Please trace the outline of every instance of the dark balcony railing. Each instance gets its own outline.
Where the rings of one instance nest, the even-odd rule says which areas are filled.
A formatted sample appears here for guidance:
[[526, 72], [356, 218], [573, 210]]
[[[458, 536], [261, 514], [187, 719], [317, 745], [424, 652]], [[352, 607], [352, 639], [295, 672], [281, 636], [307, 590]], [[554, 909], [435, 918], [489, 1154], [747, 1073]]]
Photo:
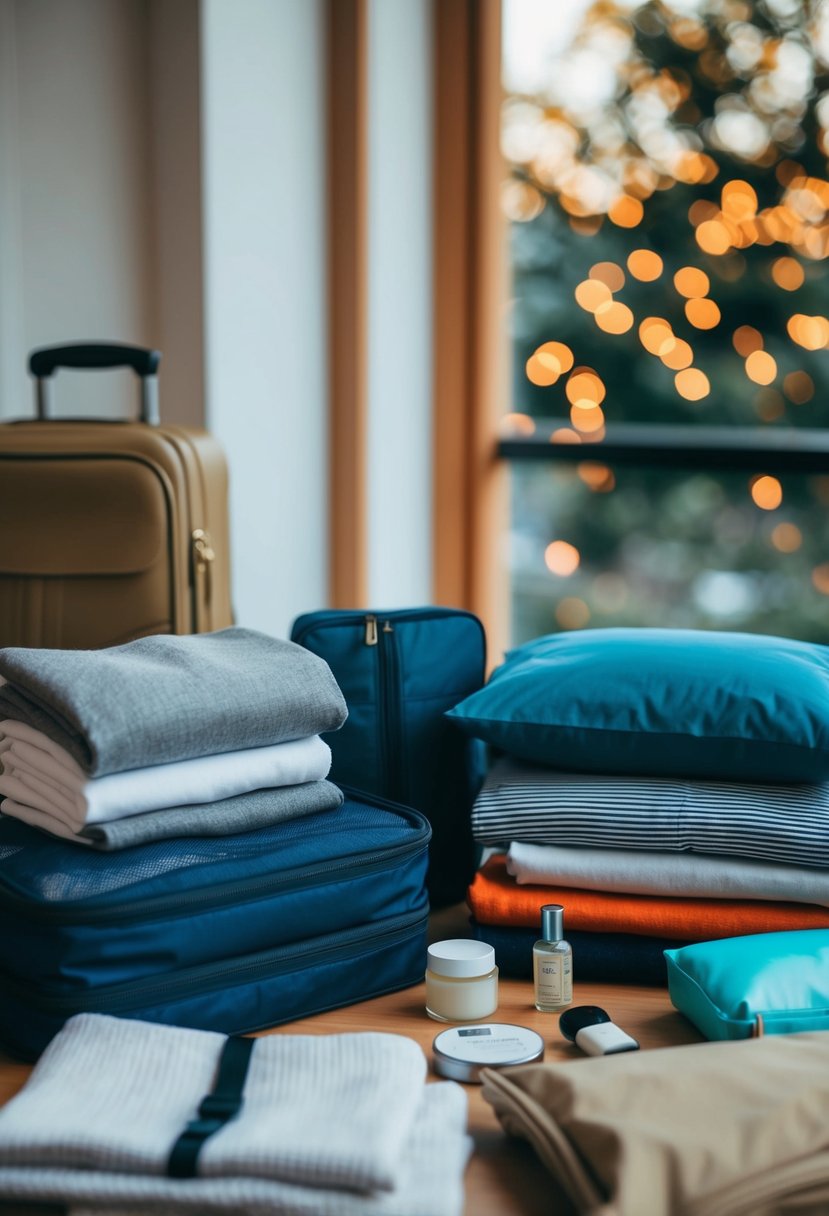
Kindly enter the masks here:
[[571, 428], [566, 420], [535, 420], [535, 433], [501, 438], [497, 448], [499, 456], [510, 461], [542, 461], [568, 463], [596, 460], [608, 465], [651, 465], [708, 470], [746, 470], [757, 473], [823, 473], [829, 471], [829, 430], [766, 428], [715, 427], [627, 423], [609, 424], [601, 441], [583, 435], [580, 442], [561, 442], [550, 439], [556, 431]]

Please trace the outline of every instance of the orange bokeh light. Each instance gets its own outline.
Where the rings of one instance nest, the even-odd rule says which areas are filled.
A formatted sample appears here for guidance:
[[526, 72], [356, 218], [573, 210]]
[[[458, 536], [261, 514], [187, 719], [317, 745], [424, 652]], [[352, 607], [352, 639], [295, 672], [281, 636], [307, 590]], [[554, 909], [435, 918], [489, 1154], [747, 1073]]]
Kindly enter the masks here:
[[688, 218], [691, 224], [695, 227], [707, 220], [713, 219], [720, 213], [715, 203], [708, 200], [698, 199], [689, 207], [688, 214]]
[[535, 352], [527, 361], [525, 365], [525, 373], [530, 382], [541, 387], [547, 387], [555, 384], [561, 374], [554, 362], [551, 364], [541, 358]]
[[803, 314], [794, 314], [787, 323], [787, 331], [790, 337], [799, 345], [809, 350], [817, 350], [829, 345], [829, 320], [823, 316], [807, 316]]
[[801, 531], [795, 524], [784, 522], [775, 526], [771, 533], [771, 542], [778, 551], [788, 553], [797, 551], [802, 546], [803, 536]]
[[676, 340], [671, 327], [667, 321], [662, 318], [650, 317], [642, 321], [639, 327], [639, 337], [642, 344], [649, 353], [662, 357], [674, 348]]
[[579, 283], [575, 289], [575, 297], [578, 304], [587, 312], [594, 313], [600, 306], [612, 303], [612, 293], [605, 283], [597, 279], [586, 279]]
[[685, 313], [688, 320], [696, 328], [706, 330], [716, 327], [721, 319], [720, 309], [713, 300], [706, 298], [687, 299], [685, 306]]
[[681, 339], [676, 339], [672, 349], [660, 356], [663, 364], [670, 369], [676, 371], [688, 368], [693, 363], [694, 355], [692, 348], [687, 342]]
[[538, 358], [543, 365], [553, 369], [558, 365], [559, 373], [566, 373], [573, 367], [574, 361], [573, 351], [565, 344], [557, 341], [548, 341], [539, 346], [534, 353], [534, 357]]
[[815, 389], [814, 381], [805, 371], [795, 371], [787, 374], [783, 381], [783, 390], [787, 397], [795, 404], [803, 404], [811, 400], [814, 395]]
[[750, 494], [755, 504], [763, 510], [775, 510], [780, 506], [783, 500], [783, 492], [781, 483], [776, 477], [765, 475], [757, 475], [750, 483]]
[[605, 284], [611, 292], [617, 292], [623, 288], [625, 281], [624, 271], [618, 264], [608, 261], [593, 264], [589, 272], [589, 279], [597, 280]]
[[619, 302], [613, 302], [605, 308], [596, 311], [594, 318], [599, 328], [606, 333], [615, 334], [621, 334], [630, 330], [634, 323], [634, 315], [629, 307]]
[[644, 209], [640, 200], [628, 195], [620, 195], [608, 210], [608, 218], [616, 225], [623, 228], [635, 228], [641, 221], [644, 214]]
[[577, 473], [581, 480], [594, 492], [605, 493], [612, 491], [616, 484], [615, 476], [612, 470], [606, 465], [594, 462], [582, 462], [577, 467]]
[[728, 229], [722, 221], [714, 219], [704, 221], [697, 227], [695, 235], [698, 244], [704, 252], [718, 256], [726, 253], [731, 246], [732, 242]]
[[721, 203], [723, 214], [733, 221], [739, 222], [752, 219], [756, 214], [758, 201], [756, 193], [749, 183], [742, 180], [731, 180], [724, 185], [721, 192]]
[[678, 372], [674, 379], [677, 392], [685, 399], [693, 401], [701, 400], [710, 393], [710, 384], [707, 377], [701, 370], [694, 368], [688, 368]]
[[811, 578], [814, 588], [822, 594], [829, 596], [829, 563], [823, 563], [813, 569]]
[[573, 426], [579, 431], [586, 434], [595, 434], [603, 429], [605, 422], [604, 414], [601, 408], [587, 399], [583, 398], [571, 406], [570, 413], [570, 420]]
[[673, 280], [675, 288], [679, 294], [687, 298], [700, 298], [706, 296], [710, 288], [710, 281], [708, 275], [697, 267], [685, 266], [675, 273]]
[[762, 385], [770, 385], [777, 375], [777, 365], [775, 360], [768, 352], [761, 350], [753, 351], [747, 358], [745, 365], [746, 376], [755, 383]]
[[638, 249], [631, 252], [627, 259], [627, 267], [633, 277], [644, 282], [652, 282], [659, 278], [663, 271], [664, 266], [662, 258], [655, 252], [645, 249]]
[[805, 273], [800, 263], [792, 257], [780, 257], [773, 263], [771, 272], [775, 284], [782, 289], [788, 291], [795, 291], [802, 285], [805, 279]]
[[580, 554], [578, 549], [568, 542], [561, 540], [556, 540], [547, 545], [544, 556], [545, 564], [552, 573], [561, 577], [567, 577], [573, 574], [580, 564]]
[[566, 395], [571, 404], [581, 403], [585, 401], [597, 406], [604, 400], [606, 393], [606, 388], [600, 377], [591, 369], [581, 369], [570, 376], [565, 388]]
[[752, 352], [763, 349], [764, 343], [762, 335], [754, 328], [750, 326], [740, 326], [733, 334], [732, 341], [735, 349], [743, 358], [747, 358]]

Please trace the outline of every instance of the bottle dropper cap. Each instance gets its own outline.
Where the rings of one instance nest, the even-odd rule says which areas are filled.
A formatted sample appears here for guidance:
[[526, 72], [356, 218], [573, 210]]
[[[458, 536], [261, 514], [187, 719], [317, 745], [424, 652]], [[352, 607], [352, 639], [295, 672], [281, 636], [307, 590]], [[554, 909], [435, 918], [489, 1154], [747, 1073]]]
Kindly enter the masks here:
[[564, 909], [562, 905], [556, 904], [549, 904], [541, 907], [541, 938], [546, 941], [560, 941], [564, 935]]

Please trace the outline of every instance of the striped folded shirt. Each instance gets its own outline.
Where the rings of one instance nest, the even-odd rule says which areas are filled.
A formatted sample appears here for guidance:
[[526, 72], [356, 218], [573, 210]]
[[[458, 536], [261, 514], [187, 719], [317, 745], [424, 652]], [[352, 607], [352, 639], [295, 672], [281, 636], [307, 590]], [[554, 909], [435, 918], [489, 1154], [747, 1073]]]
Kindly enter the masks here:
[[814, 867], [829, 867], [829, 784], [775, 785], [568, 773], [503, 757], [492, 767], [472, 809], [472, 828], [475, 839], [484, 844], [508, 847], [510, 842], [725, 855]]

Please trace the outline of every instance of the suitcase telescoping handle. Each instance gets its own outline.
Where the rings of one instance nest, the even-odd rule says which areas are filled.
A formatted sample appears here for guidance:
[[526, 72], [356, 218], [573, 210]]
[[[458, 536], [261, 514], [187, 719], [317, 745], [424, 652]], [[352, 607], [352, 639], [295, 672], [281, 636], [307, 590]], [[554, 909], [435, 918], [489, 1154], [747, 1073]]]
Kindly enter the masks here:
[[55, 371], [60, 368], [87, 369], [109, 369], [126, 366], [131, 367], [141, 381], [141, 421], [150, 425], [159, 425], [160, 420], [158, 402], [157, 371], [161, 356], [159, 351], [134, 346], [112, 343], [75, 343], [61, 346], [39, 348], [29, 355], [29, 371], [37, 380], [37, 417], [42, 420], [48, 418], [50, 381]]

